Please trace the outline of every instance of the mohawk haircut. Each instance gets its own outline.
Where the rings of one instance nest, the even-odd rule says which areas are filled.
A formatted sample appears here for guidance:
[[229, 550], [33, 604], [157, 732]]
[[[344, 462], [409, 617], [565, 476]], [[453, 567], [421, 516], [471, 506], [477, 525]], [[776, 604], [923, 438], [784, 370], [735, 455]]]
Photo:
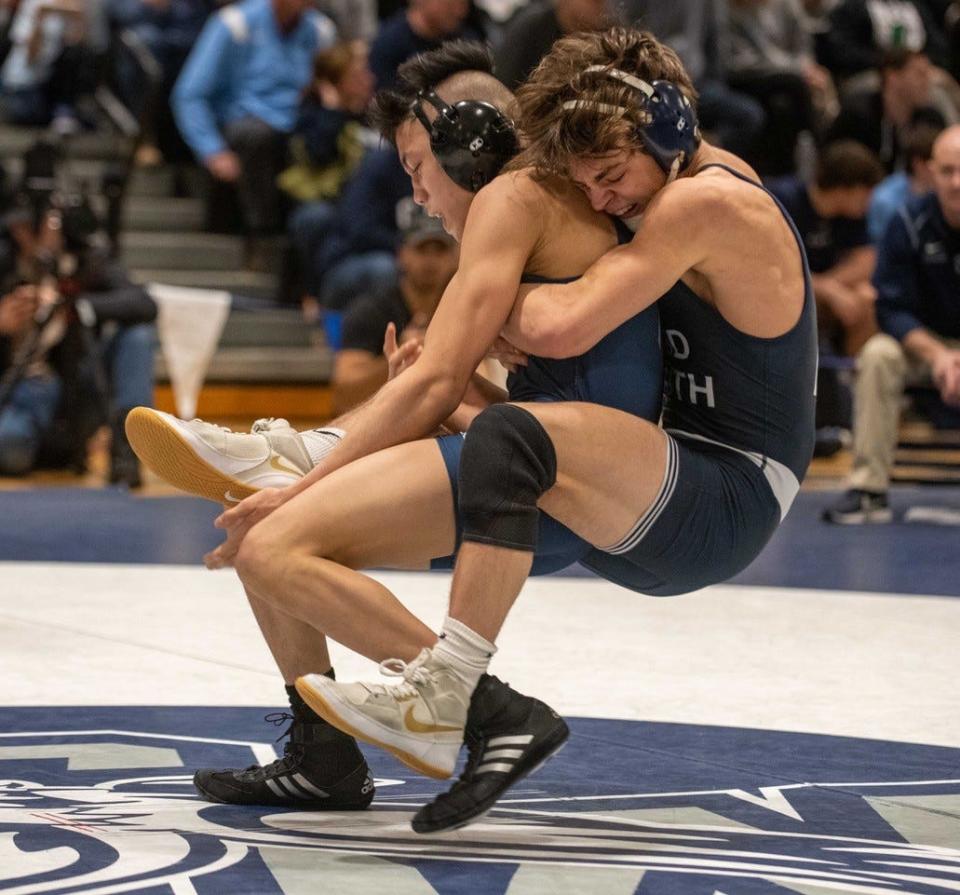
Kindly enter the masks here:
[[[621, 70], [647, 81], [666, 80], [676, 85], [695, 107], [698, 95], [677, 54], [650, 33], [630, 28], [616, 27], [605, 31], [576, 33], [559, 39], [517, 92], [518, 126], [527, 146], [517, 164], [531, 165], [540, 176], [566, 175], [571, 160], [578, 157], [600, 157], [628, 148], [644, 150], [637, 133], [648, 123], [648, 115], [636, 89], [600, 72], [587, 72], [592, 65]], [[611, 114], [612, 109], [624, 109], [623, 113]]]
[[371, 123], [390, 143], [395, 143], [397, 130], [407, 121], [415, 118], [412, 108], [420, 91], [435, 90], [449, 105], [466, 99], [488, 102], [512, 118], [514, 103], [513, 94], [493, 74], [494, 64], [489, 48], [480, 43], [458, 40], [445, 43], [437, 49], [417, 55], [399, 66], [396, 87], [379, 91], [373, 99], [369, 114]]

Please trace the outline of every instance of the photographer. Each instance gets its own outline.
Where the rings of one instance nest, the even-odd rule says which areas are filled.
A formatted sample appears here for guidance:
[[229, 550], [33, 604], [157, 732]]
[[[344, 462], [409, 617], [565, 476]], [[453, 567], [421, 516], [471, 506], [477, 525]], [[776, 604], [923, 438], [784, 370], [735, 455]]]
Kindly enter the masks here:
[[[0, 410], [0, 475], [23, 475], [33, 470], [42, 442], [51, 429], [59, 402], [61, 389], [59, 378], [41, 365], [36, 365], [28, 370], [14, 387], [6, 407]], [[23, 286], [0, 297], [0, 372], [8, 370], [14, 345], [28, 334], [34, 325], [34, 320], [39, 304], [38, 291], [35, 287]]]
[[15, 269], [4, 271], [7, 282], [25, 279], [41, 284], [7, 289], [0, 303], [0, 473], [22, 475], [40, 466], [85, 469], [87, 441], [102, 424], [109, 423], [112, 431], [109, 481], [133, 487], [141, 485], [139, 464], [126, 439], [123, 426], [127, 412], [134, 406], [152, 403], [155, 304], [143, 288], [131, 283], [122, 267], [109, 260], [97, 233], [97, 222], [83, 196], [64, 197], [56, 193], [30, 197], [5, 221]]

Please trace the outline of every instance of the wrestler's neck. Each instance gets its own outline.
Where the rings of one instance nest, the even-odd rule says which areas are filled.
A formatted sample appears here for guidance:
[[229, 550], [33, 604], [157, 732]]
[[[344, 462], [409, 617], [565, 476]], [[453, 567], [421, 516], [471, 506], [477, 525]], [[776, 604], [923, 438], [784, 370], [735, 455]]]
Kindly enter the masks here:
[[710, 144], [706, 141], [702, 141], [695, 153], [689, 165], [679, 174], [677, 179], [696, 176], [707, 167], [718, 164], [725, 165], [734, 169], [751, 179], [759, 181], [759, 176], [744, 160], [730, 152]]

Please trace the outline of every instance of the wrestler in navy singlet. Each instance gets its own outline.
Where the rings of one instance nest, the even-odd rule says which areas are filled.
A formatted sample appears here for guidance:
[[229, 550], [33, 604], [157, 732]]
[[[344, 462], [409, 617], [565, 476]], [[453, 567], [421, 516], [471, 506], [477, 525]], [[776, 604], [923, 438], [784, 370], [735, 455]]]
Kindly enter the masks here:
[[[633, 414], [656, 423], [659, 418], [662, 394], [662, 362], [658, 308], [653, 305], [615, 329], [584, 355], [563, 360], [530, 357], [528, 364], [509, 376], [507, 381], [509, 400], [517, 402], [583, 401], [599, 404]], [[594, 549], [588, 543], [545, 513], [541, 513], [538, 541], [532, 574], [544, 574], [572, 565]], [[455, 505], [458, 499], [458, 472], [463, 435], [451, 435], [437, 438], [450, 477]], [[614, 219], [619, 244], [628, 243], [634, 234], [620, 221]], [[526, 274], [521, 282], [571, 282], [578, 278], [551, 280]], [[455, 556], [433, 560], [431, 568], [452, 568]], [[461, 539], [459, 514], [455, 514], [457, 521], [457, 546]]]
[[804, 304], [797, 323], [786, 333], [770, 340], [751, 336], [730, 325], [719, 312], [679, 281], [658, 301], [665, 357], [663, 427], [669, 435], [666, 477], [652, 506], [621, 541], [591, 554], [583, 563], [604, 577], [641, 592], [662, 595], [682, 593], [732, 577], [756, 557], [790, 507], [813, 454], [817, 350], [815, 304], [810, 275], [799, 234], [781, 204], [760, 185], [725, 165], [712, 165], [769, 194], [790, 225], [803, 260]]

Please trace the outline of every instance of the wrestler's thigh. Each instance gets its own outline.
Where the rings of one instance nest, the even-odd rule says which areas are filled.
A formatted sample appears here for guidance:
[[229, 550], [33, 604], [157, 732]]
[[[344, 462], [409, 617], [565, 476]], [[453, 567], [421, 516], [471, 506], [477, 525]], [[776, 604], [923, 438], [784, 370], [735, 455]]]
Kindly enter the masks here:
[[589, 403], [556, 402], [518, 404], [536, 417], [550, 435], [557, 455], [558, 472], [556, 484], [538, 501], [541, 508], [593, 545], [604, 547], [619, 541], [654, 501], [662, 483], [667, 457], [667, 440], [662, 430], [652, 423], [621, 411]]
[[257, 526], [259, 533], [281, 548], [323, 556], [354, 569], [381, 567], [412, 569], [428, 568], [431, 558], [448, 555], [454, 550], [456, 533], [451, 485], [444, 461], [435, 438], [395, 446], [351, 463], [331, 473], [275, 511]]

